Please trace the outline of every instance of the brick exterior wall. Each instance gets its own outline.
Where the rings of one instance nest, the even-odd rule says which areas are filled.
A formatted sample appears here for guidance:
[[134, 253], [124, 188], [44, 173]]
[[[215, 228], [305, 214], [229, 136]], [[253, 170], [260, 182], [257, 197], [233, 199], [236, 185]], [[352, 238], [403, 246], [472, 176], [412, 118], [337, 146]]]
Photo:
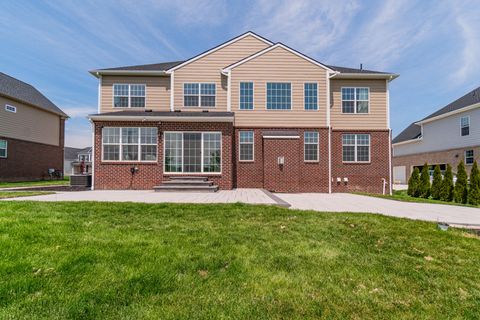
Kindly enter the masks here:
[[49, 179], [48, 169], [52, 168], [63, 171], [64, 145], [64, 120], [59, 118], [60, 124], [59, 146], [51, 145], [21, 140], [4, 137], [0, 137], [0, 139], [7, 141], [7, 158], [0, 158], [0, 182], [21, 181], [28, 181]]
[[[163, 131], [214, 131], [222, 133], [222, 163], [221, 174], [211, 174], [195, 173], [194, 176], [206, 176], [222, 189], [233, 189], [232, 139], [233, 129], [232, 123], [201, 123], [163, 122], [159, 124], [155, 122], [95, 122], [94, 189], [151, 189], [155, 186], [159, 185], [163, 180], [168, 180], [169, 174], [164, 174], [163, 169]], [[102, 162], [102, 142], [101, 134], [103, 126], [124, 127], [148, 127], [157, 126], [159, 134], [157, 149], [158, 155], [156, 163], [134, 162]], [[134, 165], [138, 170], [133, 176], [130, 170]], [[175, 176], [182, 176], [182, 174], [175, 174]]]
[[[414, 166], [421, 166], [427, 163], [431, 165], [442, 164], [451, 164], [453, 172], [456, 172], [456, 168], [460, 161], [465, 161], [465, 150], [474, 150], [474, 159], [478, 162], [480, 154], [480, 146], [476, 146], [470, 147], [452, 149], [433, 152], [420, 153], [416, 154], [400, 156], [396, 156], [392, 158], [392, 166], [406, 166], [406, 176], [407, 182]], [[468, 174], [470, 173], [471, 165], [465, 165]]]
[[[389, 193], [389, 178], [391, 169], [389, 166], [389, 146], [390, 134], [388, 130], [380, 131], [367, 131], [351, 130], [347, 131], [339, 130], [332, 130], [332, 192], [359, 192], [382, 193], [383, 189], [383, 179], [386, 179], [386, 193]], [[365, 133], [370, 134], [370, 163], [343, 163], [342, 135], [345, 133]], [[343, 179], [348, 177], [348, 182], [344, 184]], [[342, 181], [339, 184], [336, 179], [340, 177]]]

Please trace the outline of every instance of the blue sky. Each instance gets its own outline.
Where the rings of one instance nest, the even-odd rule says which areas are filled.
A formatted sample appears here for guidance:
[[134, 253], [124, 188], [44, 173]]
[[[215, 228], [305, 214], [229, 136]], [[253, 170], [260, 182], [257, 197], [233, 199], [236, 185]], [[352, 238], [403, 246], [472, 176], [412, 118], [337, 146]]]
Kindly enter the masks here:
[[185, 59], [249, 30], [256, 32], [275, 42], [280, 41], [327, 64], [356, 67], [363, 62], [364, 68], [399, 73], [400, 77], [391, 83], [391, 124], [395, 135], [411, 122], [423, 117], [480, 85], [480, 1], [399, 0], [375, 1], [310, 0], [260, 1], [181, 0], [137, 1], [40, 1], [0, 0], [0, 70], [35, 86], [72, 117], [66, 125], [66, 145], [80, 147], [91, 144], [90, 127], [85, 115], [96, 112], [98, 81], [86, 71], [90, 69]]

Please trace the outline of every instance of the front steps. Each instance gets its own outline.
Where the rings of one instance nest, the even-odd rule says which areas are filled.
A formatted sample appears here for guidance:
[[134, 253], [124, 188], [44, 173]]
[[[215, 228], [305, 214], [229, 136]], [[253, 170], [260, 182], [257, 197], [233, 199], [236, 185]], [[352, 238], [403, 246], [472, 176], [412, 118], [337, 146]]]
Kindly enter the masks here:
[[208, 180], [208, 178], [204, 177], [182, 176], [177, 177], [170, 177], [169, 180], [163, 181], [160, 186], [155, 186], [154, 189], [157, 192], [214, 192], [218, 191], [218, 186], [213, 184], [213, 182]]

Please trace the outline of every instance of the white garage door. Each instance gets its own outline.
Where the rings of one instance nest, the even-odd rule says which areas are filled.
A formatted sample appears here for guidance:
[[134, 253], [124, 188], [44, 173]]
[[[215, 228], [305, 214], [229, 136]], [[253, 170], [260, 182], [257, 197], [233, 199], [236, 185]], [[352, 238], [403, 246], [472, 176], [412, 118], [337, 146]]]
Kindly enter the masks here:
[[396, 166], [394, 167], [393, 168], [393, 174], [394, 178], [393, 179], [395, 184], [406, 184], [406, 167], [404, 166]]

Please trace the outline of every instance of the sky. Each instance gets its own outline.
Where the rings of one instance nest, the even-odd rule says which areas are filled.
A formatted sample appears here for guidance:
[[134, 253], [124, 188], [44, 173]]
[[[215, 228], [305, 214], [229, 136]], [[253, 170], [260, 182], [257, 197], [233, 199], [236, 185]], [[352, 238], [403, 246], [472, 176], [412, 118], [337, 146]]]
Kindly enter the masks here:
[[94, 1], [84, 0], [40, 1], [0, 0], [0, 71], [33, 85], [71, 117], [66, 124], [66, 146], [81, 147], [89, 146], [91, 142], [91, 128], [86, 116], [97, 111], [98, 80], [87, 72], [92, 69], [187, 59], [249, 30], [253, 31], [275, 42], [281, 42], [326, 64], [358, 68], [361, 62], [365, 69], [394, 72], [401, 76], [390, 83], [391, 125], [394, 137], [409, 124], [424, 117], [480, 85], [480, 0], [467, 1], [425, 0], [391, 0], [371, 1], [349, 0], [268, 0], [250, 1], [202, 0], [141, 0], [135, 1], [111, 0]]

